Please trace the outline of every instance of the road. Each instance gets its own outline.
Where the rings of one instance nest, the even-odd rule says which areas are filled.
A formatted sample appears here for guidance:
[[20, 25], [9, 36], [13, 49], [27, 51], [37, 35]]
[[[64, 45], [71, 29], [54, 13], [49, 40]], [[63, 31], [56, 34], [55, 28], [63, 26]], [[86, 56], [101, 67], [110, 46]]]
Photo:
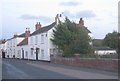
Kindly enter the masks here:
[[83, 68], [71, 66], [56, 64], [46, 62], [38, 61], [21, 60], [17, 59], [3, 59], [2, 62], [2, 78], [5, 79], [118, 79], [118, 77], [117, 72], [110, 72], [97, 70], [93, 69]]

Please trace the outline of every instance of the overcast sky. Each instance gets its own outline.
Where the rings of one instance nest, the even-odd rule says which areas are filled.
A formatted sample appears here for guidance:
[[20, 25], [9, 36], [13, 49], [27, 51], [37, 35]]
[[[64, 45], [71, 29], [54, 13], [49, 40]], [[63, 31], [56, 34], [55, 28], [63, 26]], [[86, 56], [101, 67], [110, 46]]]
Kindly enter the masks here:
[[[2, 30], [0, 33], [0, 37], [2, 36], [2, 38], [8, 38], [12, 37], [14, 33], [21, 33], [25, 32], [25, 28], [27, 27], [31, 28], [30, 29], [32, 33], [35, 29], [35, 26], [36, 22], [41, 22], [42, 26], [44, 26], [48, 25], [53, 22], [56, 15], [58, 12], [58, 14], [63, 12], [64, 16], [66, 16], [71, 20], [76, 22], [77, 24], [81, 17], [84, 19], [85, 25], [92, 33], [94, 38], [104, 38], [107, 33], [114, 31], [118, 31], [118, 1], [120, 0], [2, 0], [1, 2], [0, 9], [1, 7], [0, 13], [2, 13], [0, 17], [0, 21], [2, 25], [1, 27], [0, 25], [0, 30]], [[1, 19], [2, 17], [2, 21]], [[2, 31], [2, 35], [1, 34]]]

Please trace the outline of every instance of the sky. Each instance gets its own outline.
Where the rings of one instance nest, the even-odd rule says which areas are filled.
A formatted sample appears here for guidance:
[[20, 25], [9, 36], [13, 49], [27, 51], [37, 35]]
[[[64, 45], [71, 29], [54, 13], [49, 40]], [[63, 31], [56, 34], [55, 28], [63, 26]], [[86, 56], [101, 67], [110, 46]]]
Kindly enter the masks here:
[[36, 22], [40, 22], [43, 27], [48, 25], [54, 22], [56, 14], [60, 14], [63, 13], [63, 15], [68, 17], [70, 20], [75, 22], [78, 23], [80, 18], [82, 17], [84, 19], [84, 23], [87, 28], [92, 32], [93, 38], [99, 39], [103, 39], [107, 33], [110, 33], [114, 31], [118, 31], [118, 1], [120, 0], [1, 0], [0, 7], [0, 14], [1, 12], [0, 21], [0, 38], [5, 38], [7, 39], [13, 37], [14, 33], [20, 34], [25, 32], [26, 26], [28, 29], [29, 27], [32, 33], [35, 29], [35, 26]]

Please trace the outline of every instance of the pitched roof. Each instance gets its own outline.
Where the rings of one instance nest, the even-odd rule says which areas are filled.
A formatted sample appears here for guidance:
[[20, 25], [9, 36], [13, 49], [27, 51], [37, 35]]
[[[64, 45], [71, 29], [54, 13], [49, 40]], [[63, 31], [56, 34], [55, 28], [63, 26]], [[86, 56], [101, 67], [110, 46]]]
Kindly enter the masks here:
[[83, 28], [86, 32], [91, 33], [91, 31], [86, 28], [88, 27], [83, 27]]
[[[25, 37], [25, 33], [23, 33], [17, 36], [18, 37]], [[13, 37], [9, 39], [7, 39], [7, 41], [15, 38]]]
[[27, 45], [28, 43], [28, 38], [25, 38], [24, 40], [20, 42], [17, 46]]
[[0, 44], [3, 44], [7, 41], [4, 39], [2, 40], [0, 40]]
[[93, 41], [103, 42], [102, 41], [104, 40], [102, 39], [93, 39]]
[[115, 49], [108, 47], [94, 47], [95, 50], [115, 50]]
[[79, 24], [76, 24], [80, 27], [84, 29], [82, 30], [84, 30], [88, 33], [91, 33], [90, 29], [89, 31], [88, 28]]
[[18, 37], [25, 37], [25, 33], [23, 33], [17, 36]]
[[33, 32], [30, 36], [36, 35], [47, 31], [54, 27], [56, 24], [56, 22], [53, 22], [53, 23], [47, 26], [41, 28]]

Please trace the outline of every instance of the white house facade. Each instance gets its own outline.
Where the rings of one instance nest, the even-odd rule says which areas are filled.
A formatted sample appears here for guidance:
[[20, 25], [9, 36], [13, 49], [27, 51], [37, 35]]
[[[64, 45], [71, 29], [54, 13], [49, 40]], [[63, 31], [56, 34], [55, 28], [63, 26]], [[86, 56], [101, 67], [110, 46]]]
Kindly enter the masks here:
[[28, 28], [26, 28], [25, 35], [24, 39], [20, 42], [19, 43], [18, 45], [17, 43], [17, 49], [16, 47], [17, 53], [16, 54], [16, 58], [23, 59], [29, 59], [29, 50], [30, 52], [28, 42], [28, 38], [30, 35], [30, 29]]
[[16, 35], [16, 33], [13, 38], [9, 39], [6, 41], [7, 43], [6, 56], [6, 58], [17, 58], [17, 44], [18, 44], [24, 39], [25, 35], [24, 33], [20, 35]]
[[[51, 40], [50, 42], [51, 33], [53, 32], [51, 32], [56, 25], [55, 21], [54, 23], [51, 24], [47, 26], [43, 27], [41, 27], [31, 34], [28, 38], [28, 44], [30, 47], [30, 56], [29, 54], [30, 58], [28, 59], [39, 60], [43, 60], [50, 61], [50, 48], [53, 48], [55, 46], [51, 45]], [[40, 26], [40, 23], [39, 24]]]
[[16, 58], [21, 59], [29, 59], [29, 52], [30, 54], [29, 50], [30, 52], [28, 42], [28, 38], [25, 38], [24, 40], [20, 42], [17, 46], [17, 51]]

